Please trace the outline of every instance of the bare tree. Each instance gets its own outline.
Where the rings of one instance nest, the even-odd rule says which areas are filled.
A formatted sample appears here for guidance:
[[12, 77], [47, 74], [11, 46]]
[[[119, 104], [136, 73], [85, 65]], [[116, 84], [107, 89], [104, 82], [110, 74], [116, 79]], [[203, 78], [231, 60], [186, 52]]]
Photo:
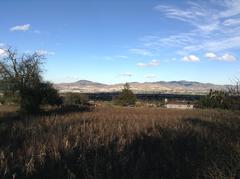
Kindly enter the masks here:
[[4, 87], [3, 87], [5, 91], [11, 91], [11, 93], [18, 94], [20, 97], [20, 104], [21, 110], [26, 110], [30, 109], [34, 111], [38, 110], [40, 103], [40, 97], [38, 93], [40, 88], [42, 79], [41, 74], [41, 67], [44, 56], [36, 52], [31, 54], [25, 54], [18, 56], [17, 51], [10, 48], [6, 49], [2, 49], [4, 52], [0, 58], [0, 79], [3, 83]]
[[17, 56], [17, 52], [15, 51], [10, 48], [6, 49], [2, 49], [5, 51], [0, 59], [0, 79], [12, 82], [16, 84], [21, 86], [26, 87], [33, 85], [33, 82], [40, 81], [41, 79], [41, 71], [40, 67], [42, 63], [42, 58], [43, 60], [44, 56], [36, 52], [32, 54], [24, 54], [20, 56]]
[[233, 82], [233, 86], [232, 84], [229, 88], [228, 86], [228, 91], [231, 96], [240, 97], [240, 79], [238, 78], [236, 78], [232, 80]]

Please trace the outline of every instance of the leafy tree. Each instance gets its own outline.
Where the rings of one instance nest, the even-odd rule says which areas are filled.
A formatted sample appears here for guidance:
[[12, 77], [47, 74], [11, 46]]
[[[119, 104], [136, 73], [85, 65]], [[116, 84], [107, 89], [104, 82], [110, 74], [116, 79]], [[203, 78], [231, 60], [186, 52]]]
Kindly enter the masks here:
[[[38, 112], [40, 108], [40, 104], [43, 102], [43, 98], [50, 94], [54, 94], [56, 98], [56, 92], [49, 83], [45, 83], [42, 79], [42, 72], [41, 68], [44, 57], [43, 55], [36, 52], [31, 54], [18, 55], [16, 51], [9, 48], [4, 50], [4, 54], [0, 58], [0, 80], [2, 85], [2, 89], [4, 92], [4, 96], [16, 96], [19, 98], [20, 110], [27, 113], [34, 113]], [[50, 103], [52, 104], [52, 100]]]
[[124, 89], [123, 87], [122, 91], [118, 97], [117, 96], [116, 103], [118, 105], [127, 106], [131, 105], [135, 105], [136, 101], [136, 97], [134, 93], [133, 93], [131, 89], [130, 91], [130, 87], [128, 83], [127, 82], [124, 86]]

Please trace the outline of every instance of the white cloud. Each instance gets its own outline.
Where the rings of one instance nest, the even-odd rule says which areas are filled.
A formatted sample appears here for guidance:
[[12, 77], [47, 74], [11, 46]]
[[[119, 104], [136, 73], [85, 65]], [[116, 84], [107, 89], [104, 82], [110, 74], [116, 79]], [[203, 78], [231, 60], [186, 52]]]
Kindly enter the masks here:
[[170, 6], [160, 5], [156, 6], [154, 9], [159, 11], [163, 13], [166, 17], [179, 20], [190, 24], [196, 27], [200, 30], [204, 32], [209, 32], [213, 31], [218, 28], [220, 22], [219, 22], [218, 18], [215, 18], [212, 11], [208, 10], [208, 8], [204, 5], [196, 4], [198, 3], [188, 2], [189, 6], [186, 8], [182, 9]]
[[132, 77], [133, 75], [133, 74], [129, 72], [124, 72], [126, 73], [121, 73], [120, 76], [125, 77]]
[[148, 74], [143, 76], [145, 77], [143, 78], [154, 78], [158, 77], [154, 74]]
[[28, 31], [30, 28], [30, 24], [24, 24], [26, 25], [22, 25], [16, 26], [11, 28], [10, 31]]
[[[182, 21], [190, 24], [196, 27], [200, 30], [204, 32], [210, 32], [215, 30], [219, 30], [219, 29], [221, 25], [222, 19], [228, 19], [222, 23], [225, 25], [235, 25], [239, 23], [239, 19], [234, 19], [234, 16], [236, 16], [240, 14], [240, 0], [225, 0], [219, 1], [213, 0], [209, 2], [204, 2], [198, 3], [190, 2], [186, 3], [187, 7], [183, 8], [178, 8], [173, 6], [159, 5], [153, 9], [157, 10], [165, 15], [166, 17]], [[216, 8], [211, 8], [214, 7]]]
[[151, 56], [153, 54], [147, 50], [143, 49], [130, 49], [130, 51], [129, 49], [130, 53], [137, 55], [147, 56]]
[[6, 45], [4, 43], [0, 43], [0, 47], [4, 47]]
[[[156, 43], [149, 48], [154, 48], [175, 47], [181, 49], [178, 51], [180, 51], [184, 54], [191, 53], [202, 50], [220, 51], [224, 50], [235, 49], [240, 49], [240, 28], [239, 30], [239, 34], [237, 34], [237, 32], [227, 31], [226, 33], [228, 32], [228, 34], [214, 34], [205, 35], [198, 31], [189, 33], [188, 34], [184, 33], [177, 35], [170, 36], [166, 38], [161, 39]], [[146, 42], [149, 43], [149, 39], [146, 39]]]
[[227, 53], [223, 55], [220, 59], [220, 60], [225, 61], [236, 61], [236, 57], [234, 57], [234, 56]]
[[205, 49], [208, 49], [214, 51], [219, 51], [231, 49], [239, 49], [240, 47], [240, 34], [239, 36], [231, 37], [216, 37], [216, 39], [213, 39], [202, 44], [202, 47], [199, 48], [203, 50]]
[[142, 67], [150, 67], [159, 66], [160, 65], [160, 61], [155, 59], [151, 60], [151, 61], [147, 63], [143, 63], [141, 62], [137, 63], [137, 66]]
[[208, 2], [202, 1], [198, 1], [198, 3], [192, 2], [186, 2], [184, 8], [165, 5], [160, 4], [153, 9], [158, 10], [163, 16], [186, 23], [192, 26], [191, 30], [184, 32], [174, 34], [164, 37], [161, 35], [152, 34], [148, 35], [141, 39], [142, 44], [146, 50], [154, 50], [159, 53], [162, 49], [169, 48], [176, 48], [176, 51], [174, 53], [178, 54], [185, 55], [197, 52], [202, 51], [210, 50], [215, 52], [232, 49], [240, 49], [240, 0], [224, 0], [220, 1], [214, 0]]
[[55, 52], [48, 51], [44, 50], [37, 50], [36, 53], [40, 55], [55, 55]]
[[219, 13], [219, 17], [224, 18], [235, 16], [240, 14], [240, 0], [223, 0], [221, 5], [226, 9], [224, 10]]
[[150, 61], [148, 65], [151, 66], [159, 66], [160, 62], [158, 60], [154, 59]]
[[232, 18], [225, 20], [223, 23], [223, 25], [228, 26], [232, 26], [239, 25], [240, 23], [240, 19], [239, 18], [237, 19], [233, 19]]
[[182, 60], [182, 61], [189, 62], [195, 62], [200, 61], [198, 57], [194, 55], [190, 55], [188, 56], [184, 56]]
[[205, 57], [209, 59], [216, 59], [217, 57], [217, 55], [216, 54], [212, 52], [209, 52], [205, 54]]
[[142, 67], [146, 67], [148, 65], [145, 63], [139, 62], [138, 64], [137, 62], [137, 66]]
[[0, 57], [4, 57], [6, 55], [6, 51], [5, 50], [0, 48]]
[[236, 57], [228, 53], [223, 54], [225, 55], [219, 56], [212, 52], [209, 52], [205, 54], [205, 57], [209, 59], [210, 60], [226, 61], [232, 62], [230, 61], [236, 61]]

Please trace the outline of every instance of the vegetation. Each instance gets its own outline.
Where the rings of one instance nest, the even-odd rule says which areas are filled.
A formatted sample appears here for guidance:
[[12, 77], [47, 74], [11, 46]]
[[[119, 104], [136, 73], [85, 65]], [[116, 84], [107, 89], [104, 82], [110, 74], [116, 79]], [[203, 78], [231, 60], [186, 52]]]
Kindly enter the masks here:
[[93, 112], [70, 112], [63, 115], [56, 114], [52, 116], [28, 117], [18, 121], [18, 117], [11, 114], [11, 109], [4, 108], [8, 113], [0, 112], [0, 178], [96, 178], [100, 179], [113, 178], [117, 179], [126, 178], [226, 178], [240, 178], [240, 117], [240, 113], [236, 112], [217, 110], [173, 110], [154, 108], [139, 108], [103, 107], [97, 107]]
[[61, 102], [56, 90], [52, 86], [50, 83], [47, 83], [42, 80], [41, 72], [41, 68], [42, 60], [44, 56], [36, 52], [32, 54], [24, 54], [20, 56], [17, 54], [18, 53], [10, 48], [8, 49], [4, 49], [5, 53], [0, 59], [0, 73], [1, 89], [4, 95], [4, 101], [7, 102], [11, 101], [19, 104], [21, 112], [28, 113], [34, 113], [39, 112], [40, 106], [43, 102], [48, 103], [52, 105], [55, 104], [59, 105]]
[[216, 91], [210, 90], [209, 94], [200, 99], [200, 101], [199, 102], [201, 107], [210, 108], [216, 108], [229, 109], [231, 106], [231, 99], [228, 93], [224, 91]]
[[199, 100], [199, 107], [208, 108], [216, 108], [227, 109], [240, 110], [240, 80], [236, 79], [238, 80], [235, 80], [235, 85], [231, 86], [228, 90], [223, 91], [219, 91], [217, 90], [213, 91], [212, 88], [209, 93], [209, 94], [203, 97]]
[[210, 90], [209, 94], [203, 97], [199, 100], [199, 107], [206, 108], [216, 108], [227, 109], [240, 110], [240, 96], [236, 96], [231, 94], [230, 92], [222, 91], [217, 91]]
[[82, 106], [87, 105], [88, 101], [88, 96], [86, 94], [78, 93], [68, 93], [64, 95], [64, 100], [63, 100], [65, 105], [75, 105]]
[[124, 89], [123, 87], [122, 91], [118, 97], [117, 96], [116, 103], [117, 105], [126, 106], [136, 105], [135, 104], [137, 99], [133, 92], [130, 89], [130, 87], [128, 83], [127, 82], [124, 86]]
[[52, 84], [48, 82], [44, 82], [46, 83], [42, 83], [41, 90], [42, 101], [41, 102], [42, 104], [46, 104], [54, 106], [54, 105], [59, 106], [63, 104], [63, 99], [59, 96], [58, 91], [54, 88]]

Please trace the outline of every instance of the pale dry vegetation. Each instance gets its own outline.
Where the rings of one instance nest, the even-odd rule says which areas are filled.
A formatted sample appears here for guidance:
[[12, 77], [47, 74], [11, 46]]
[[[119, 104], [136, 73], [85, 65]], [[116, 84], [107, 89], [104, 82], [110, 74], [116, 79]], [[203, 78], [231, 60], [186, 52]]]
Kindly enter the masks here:
[[102, 179], [149, 178], [240, 178], [240, 113], [220, 110], [173, 110], [153, 108], [142, 108], [98, 107], [91, 112], [73, 112], [62, 114], [43, 115], [38, 117], [25, 117], [22, 119], [13, 115], [6, 118], [2, 111], [0, 122], [0, 178], [95, 178]]

